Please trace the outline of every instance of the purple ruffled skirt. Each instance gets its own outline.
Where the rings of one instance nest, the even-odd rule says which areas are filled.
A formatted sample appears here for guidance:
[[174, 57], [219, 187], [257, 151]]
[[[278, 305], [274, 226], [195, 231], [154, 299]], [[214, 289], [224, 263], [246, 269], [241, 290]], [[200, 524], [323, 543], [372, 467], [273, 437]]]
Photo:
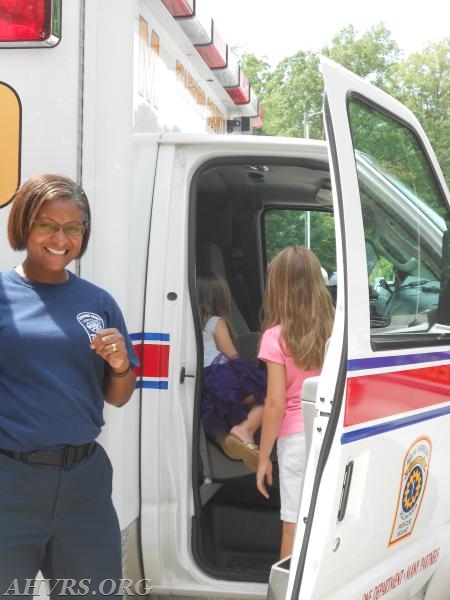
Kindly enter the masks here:
[[249, 405], [243, 405], [243, 400], [250, 395], [254, 397], [256, 404], [262, 405], [265, 399], [267, 384], [267, 374], [258, 368], [257, 364], [248, 360], [240, 358], [230, 359], [223, 363], [223, 356], [219, 355], [203, 372], [203, 387], [201, 405], [202, 423], [206, 433], [212, 437], [222, 436], [227, 434], [233, 426], [239, 424], [247, 418]]

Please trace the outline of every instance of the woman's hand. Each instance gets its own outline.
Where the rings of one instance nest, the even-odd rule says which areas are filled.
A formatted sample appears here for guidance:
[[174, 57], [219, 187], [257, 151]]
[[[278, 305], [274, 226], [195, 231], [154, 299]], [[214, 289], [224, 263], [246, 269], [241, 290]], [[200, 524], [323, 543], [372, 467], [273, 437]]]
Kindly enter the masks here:
[[111, 368], [109, 375], [105, 379], [103, 388], [104, 398], [107, 403], [119, 407], [124, 405], [130, 398], [135, 388], [135, 375], [130, 363], [124, 337], [116, 328], [108, 328], [99, 332], [91, 343], [91, 348], [109, 364]]
[[123, 335], [115, 328], [108, 328], [100, 331], [91, 343], [91, 348], [108, 363], [114, 371], [124, 371], [129, 364], [128, 354]]

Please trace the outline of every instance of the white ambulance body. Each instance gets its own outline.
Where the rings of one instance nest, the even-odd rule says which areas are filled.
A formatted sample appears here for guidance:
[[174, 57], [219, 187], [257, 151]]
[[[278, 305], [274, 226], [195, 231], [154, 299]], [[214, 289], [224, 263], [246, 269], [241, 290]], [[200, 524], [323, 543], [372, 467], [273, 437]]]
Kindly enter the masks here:
[[[321, 61], [325, 84], [324, 117], [328, 142], [200, 133], [204, 124], [191, 113], [192, 133], [176, 133], [188, 112], [174, 80], [175, 56], [201, 81], [202, 67], [188, 56], [194, 49], [161, 0], [64, 0], [54, 19], [62, 38], [53, 48], [0, 46], [0, 185], [1, 269], [17, 264], [22, 258], [9, 250], [6, 235], [8, 201], [20, 182], [43, 171], [61, 173], [81, 181], [93, 208], [93, 234], [87, 254], [73, 269], [112, 292], [122, 307], [141, 364], [136, 392], [126, 408], [106, 408], [106, 425], [101, 437], [114, 465], [114, 496], [123, 535], [124, 578], [152, 580], [152, 597], [331, 600], [445, 600], [450, 598], [450, 478], [447, 471], [450, 452], [450, 307], [449, 196], [440, 168], [422, 129], [411, 113], [395, 100], [329, 61]], [[336, 301], [336, 317], [321, 376], [307, 380], [302, 391], [308, 459], [292, 558], [278, 563], [280, 535], [278, 484], [275, 480], [269, 502], [256, 493], [254, 476], [238, 461], [229, 460], [203, 432], [200, 422], [203, 347], [195, 290], [196, 268], [210, 267], [226, 276], [233, 295], [233, 320], [241, 354], [255, 358], [266, 264], [279, 249], [291, 243], [305, 244], [315, 251], [328, 275], [330, 292]], [[160, 77], [173, 86], [172, 121], [143, 97], [139, 29], [143, 19], [160, 35]], [[226, 118], [237, 115], [226, 104], [213, 75], [210, 100]]]

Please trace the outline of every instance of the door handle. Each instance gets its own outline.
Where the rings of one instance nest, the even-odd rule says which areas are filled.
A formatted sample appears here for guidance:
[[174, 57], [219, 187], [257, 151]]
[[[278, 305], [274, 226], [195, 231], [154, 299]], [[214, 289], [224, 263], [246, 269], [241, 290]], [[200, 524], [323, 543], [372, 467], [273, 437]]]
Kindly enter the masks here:
[[340, 503], [337, 517], [338, 521], [342, 521], [345, 515], [348, 499], [354, 463], [351, 461], [346, 465], [343, 482]]
[[195, 375], [186, 373], [186, 370], [184, 366], [181, 368], [180, 375], [180, 383], [183, 384], [185, 380], [185, 378], [195, 378]]

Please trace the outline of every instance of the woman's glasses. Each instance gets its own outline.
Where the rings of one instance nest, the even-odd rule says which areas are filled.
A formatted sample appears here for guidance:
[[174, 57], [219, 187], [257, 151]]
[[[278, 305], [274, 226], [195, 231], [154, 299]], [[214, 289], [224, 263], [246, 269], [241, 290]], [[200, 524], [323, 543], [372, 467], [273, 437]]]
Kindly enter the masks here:
[[37, 220], [33, 222], [33, 226], [42, 233], [47, 234], [53, 234], [57, 233], [61, 228], [65, 235], [73, 237], [78, 237], [82, 236], [85, 232], [85, 226], [80, 224], [73, 224], [61, 225], [54, 222], [45, 221], [41, 220]]

